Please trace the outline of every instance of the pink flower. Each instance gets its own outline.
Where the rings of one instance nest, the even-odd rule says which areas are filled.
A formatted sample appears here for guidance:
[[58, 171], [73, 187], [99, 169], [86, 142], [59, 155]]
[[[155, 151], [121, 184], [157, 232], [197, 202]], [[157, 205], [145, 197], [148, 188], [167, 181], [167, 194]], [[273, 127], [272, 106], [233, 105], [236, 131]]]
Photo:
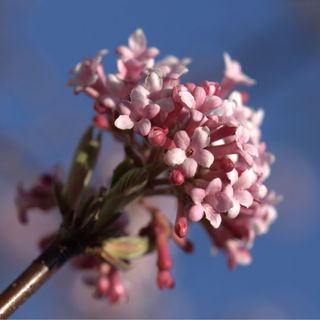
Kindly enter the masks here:
[[118, 129], [126, 130], [134, 128], [135, 131], [143, 136], [147, 136], [151, 129], [151, 124], [150, 120], [156, 116], [160, 112], [160, 107], [158, 104], [154, 103], [148, 98], [149, 92], [145, 87], [139, 85], [131, 91], [130, 97], [132, 102], [125, 102], [119, 105], [119, 110], [121, 115], [117, 118], [114, 124]]
[[236, 84], [255, 85], [256, 81], [243, 73], [242, 70], [240, 63], [238, 61], [231, 59], [230, 55], [228, 53], [224, 53], [225, 71], [225, 77], [229, 80], [230, 80]]
[[18, 217], [21, 223], [28, 223], [28, 218], [27, 214], [30, 209], [38, 208], [44, 211], [47, 211], [55, 207], [56, 207], [56, 201], [53, 190], [53, 186], [55, 181], [59, 181], [59, 174], [56, 168], [52, 174], [44, 174], [39, 177], [37, 182], [28, 190], [25, 190], [22, 185], [18, 185], [16, 198], [15, 200], [18, 212]]
[[118, 61], [118, 66], [119, 72], [118, 76], [122, 79], [130, 81], [136, 81], [140, 79], [141, 74], [145, 68], [152, 68], [154, 62], [153, 58], [159, 54], [158, 49], [154, 48], [147, 48], [147, 42], [144, 33], [141, 29], [137, 29], [129, 38], [128, 47], [124, 46], [117, 47], [117, 52], [120, 56], [120, 59]]
[[75, 91], [78, 92], [82, 90], [86, 87], [92, 86], [96, 89], [100, 89], [105, 88], [105, 75], [101, 63], [103, 56], [109, 52], [105, 49], [98, 52], [95, 58], [91, 58], [87, 59], [82, 62], [77, 64], [72, 71], [73, 76], [68, 82], [69, 85], [75, 88]]
[[165, 163], [170, 166], [175, 166], [179, 165], [186, 177], [193, 177], [195, 174], [199, 165], [208, 169], [212, 164], [214, 160], [214, 157], [211, 152], [205, 149], [209, 144], [210, 141], [209, 130], [207, 127], [200, 127], [195, 130], [191, 139], [185, 130], [181, 130], [176, 133], [174, 137], [174, 141], [177, 147], [167, 151], [164, 158]]
[[235, 169], [227, 173], [227, 175], [230, 180], [230, 184], [226, 188], [228, 195], [233, 199], [233, 205], [228, 212], [228, 217], [234, 218], [239, 215], [241, 206], [248, 208], [253, 204], [254, 199], [252, 193], [248, 189], [253, 185], [257, 178], [253, 170], [249, 169], [242, 172], [239, 177], [238, 171]]
[[222, 221], [220, 213], [227, 212], [231, 207], [232, 209], [233, 202], [226, 192], [222, 188], [222, 182], [220, 178], [215, 178], [209, 183], [205, 189], [199, 188], [193, 188], [190, 193], [190, 196], [194, 204], [189, 211], [189, 218], [194, 221], [200, 221], [204, 215], [214, 228], [218, 228]]

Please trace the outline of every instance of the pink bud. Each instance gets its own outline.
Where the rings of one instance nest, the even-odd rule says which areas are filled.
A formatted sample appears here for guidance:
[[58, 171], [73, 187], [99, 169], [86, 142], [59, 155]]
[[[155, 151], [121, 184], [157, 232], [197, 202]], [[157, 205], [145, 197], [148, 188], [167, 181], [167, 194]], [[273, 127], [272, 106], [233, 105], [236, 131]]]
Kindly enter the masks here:
[[180, 238], [184, 238], [187, 234], [188, 230], [188, 224], [186, 215], [185, 210], [184, 203], [179, 198], [177, 213], [175, 225], [175, 232]]
[[183, 173], [178, 169], [173, 169], [170, 173], [170, 181], [175, 185], [182, 185], [184, 183], [185, 179]]
[[93, 118], [93, 122], [96, 127], [103, 130], [108, 130], [110, 129], [108, 120], [107, 119], [105, 115], [99, 114]]
[[159, 147], [163, 146], [166, 142], [166, 136], [169, 130], [158, 127], [152, 127], [148, 135], [148, 139], [151, 145], [156, 146], [154, 147]]
[[171, 275], [169, 271], [166, 271], [160, 270], [157, 277], [157, 283], [159, 288], [162, 289], [170, 289], [174, 288], [175, 282]]

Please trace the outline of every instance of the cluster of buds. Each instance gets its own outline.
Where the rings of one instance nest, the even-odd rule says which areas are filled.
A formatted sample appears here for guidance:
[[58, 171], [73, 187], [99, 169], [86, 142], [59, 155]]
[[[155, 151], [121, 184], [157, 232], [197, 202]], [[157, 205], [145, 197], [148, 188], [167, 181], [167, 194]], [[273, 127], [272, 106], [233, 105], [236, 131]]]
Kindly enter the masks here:
[[[255, 110], [247, 106], [248, 93], [233, 90], [238, 85], [253, 85], [255, 81], [243, 73], [240, 64], [225, 53], [225, 74], [221, 82], [204, 81], [200, 84], [180, 83], [180, 77], [188, 71], [189, 59], [181, 59], [171, 56], [159, 61], [154, 61], [159, 52], [156, 48], [148, 48], [143, 30], [138, 29], [130, 36], [128, 45], [117, 48], [117, 74], [105, 74], [101, 59], [109, 52], [103, 49], [93, 58], [86, 59], [74, 68], [68, 84], [73, 87], [75, 93], [84, 93], [93, 99], [94, 118], [93, 125], [100, 131], [109, 133], [124, 146], [125, 160], [115, 169], [110, 186], [94, 189], [87, 185], [98, 154], [101, 136], [94, 137], [94, 129], [90, 128], [81, 141], [66, 182], [55, 183], [55, 201], [46, 195], [48, 183], [43, 183], [43, 193], [39, 192], [38, 204], [31, 196], [32, 204], [26, 204], [25, 193], [19, 193], [17, 203], [25, 208], [38, 207], [44, 209], [57, 205], [62, 213], [64, 230], [71, 229], [83, 239], [84, 248], [77, 265], [96, 268], [99, 274], [96, 284], [96, 296], [107, 296], [113, 303], [127, 296], [120, 282], [118, 270], [127, 268], [133, 258], [155, 251], [158, 255], [158, 276], [157, 281], [159, 288], [173, 288], [174, 281], [171, 275], [172, 261], [167, 241], [171, 239], [186, 252], [192, 252], [192, 244], [186, 239], [190, 222], [200, 222], [212, 240], [214, 248], [226, 252], [229, 267], [233, 268], [238, 264], [246, 265], [251, 262], [250, 250], [256, 237], [267, 232], [270, 225], [277, 216], [274, 205], [280, 198], [273, 192], [269, 192], [264, 183], [270, 172], [270, 166], [274, 160], [273, 155], [267, 152], [265, 143], [261, 141], [260, 126], [264, 115], [262, 110]], [[140, 205], [150, 212], [150, 223], [142, 229], [138, 235], [127, 235], [123, 215], [118, 213], [130, 202], [138, 199]], [[156, 195], [171, 196], [177, 198], [177, 213], [173, 223], [158, 209], [146, 201], [147, 197]]]

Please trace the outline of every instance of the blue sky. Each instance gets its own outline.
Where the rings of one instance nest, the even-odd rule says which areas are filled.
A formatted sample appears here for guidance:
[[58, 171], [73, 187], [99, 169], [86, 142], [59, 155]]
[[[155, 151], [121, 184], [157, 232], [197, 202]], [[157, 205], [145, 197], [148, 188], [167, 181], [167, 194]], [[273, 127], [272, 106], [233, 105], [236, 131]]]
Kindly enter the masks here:
[[[142, 0], [130, 1], [74, 0], [62, 1], [13, 0], [0, 3], [0, 123], [0, 186], [2, 194], [13, 192], [16, 181], [28, 179], [56, 163], [68, 164], [75, 141], [92, 116], [89, 100], [84, 97], [75, 97], [65, 85], [69, 69], [80, 60], [102, 48], [112, 49], [126, 42], [130, 33], [139, 27], [144, 29], [151, 45], [159, 48], [162, 55], [173, 54], [179, 57], [191, 57], [193, 61], [185, 81], [220, 80], [223, 70], [222, 54], [225, 50], [241, 62], [246, 72], [259, 83], [250, 89], [250, 105], [264, 108], [266, 115], [263, 127], [263, 136], [271, 150], [278, 158], [268, 185], [284, 195], [284, 201], [279, 206], [279, 218], [268, 235], [258, 239], [253, 250], [254, 261], [252, 265], [229, 273], [223, 256], [211, 257], [209, 241], [196, 225], [190, 232], [198, 248], [193, 256], [185, 256], [177, 251], [175, 263], [176, 290], [169, 292], [161, 292], [147, 311], [130, 311], [130, 317], [210, 318], [217, 317], [271, 318], [320, 317], [319, 276], [320, 259], [316, 247], [320, 240], [318, 199], [319, 195], [319, 172], [320, 158], [318, 136], [318, 127], [320, 94], [318, 80], [320, 69], [320, 26], [315, 18], [319, 16], [320, 5], [313, 1], [204, 1], [150, 1]], [[69, 268], [65, 268], [17, 313], [17, 317], [29, 318], [90, 317], [69, 297], [65, 297], [63, 283], [74, 276]], [[9, 254], [8, 246], [18, 243], [1, 234], [0, 286], [5, 286], [34, 256]], [[100, 308], [95, 317], [121, 316], [120, 309]], [[8, 215], [14, 215], [13, 207], [0, 198], [8, 208], [2, 221], [15, 224]], [[107, 70], [114, 71], [114, 54], [105, 58]], [[28, 236], [27, 227], [17, 229], [16, 237]], [[155, 283], [150, 283], [151, 291], [156, 296]]]

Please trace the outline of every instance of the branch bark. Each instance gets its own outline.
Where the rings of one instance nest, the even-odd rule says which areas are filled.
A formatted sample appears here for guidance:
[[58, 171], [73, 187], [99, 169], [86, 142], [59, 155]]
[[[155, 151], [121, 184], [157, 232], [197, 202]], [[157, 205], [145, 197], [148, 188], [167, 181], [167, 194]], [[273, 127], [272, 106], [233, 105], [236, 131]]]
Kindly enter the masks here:
[[38, 290], [40, 286], [48, 280], [65, 262], [78, 253], [80, 249], [75, 243], [63, 241], [57, 239], [35, 260], [32, 263], [15, 281], [10, 284], [7, 288], [0, 296], [0, 319], [6, 319], [16, 311], [32, 294]]

